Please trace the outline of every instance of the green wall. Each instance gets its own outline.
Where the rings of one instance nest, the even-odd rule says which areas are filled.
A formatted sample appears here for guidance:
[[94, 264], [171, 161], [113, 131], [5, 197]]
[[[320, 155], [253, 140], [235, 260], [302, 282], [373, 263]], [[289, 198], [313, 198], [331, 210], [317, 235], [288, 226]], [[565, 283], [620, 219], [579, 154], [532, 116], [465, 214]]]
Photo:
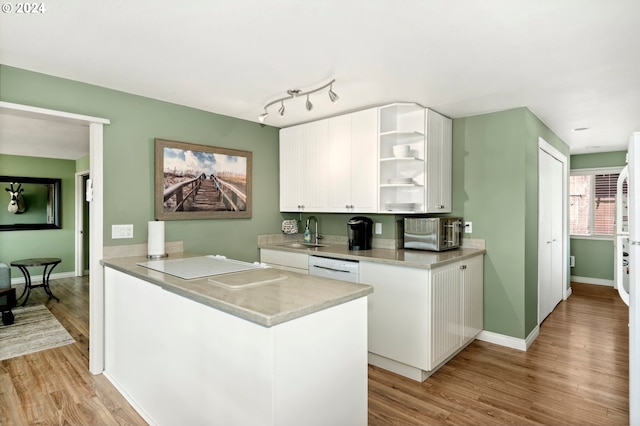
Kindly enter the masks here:
[[[571, 275], [602, 280], [614, 280], [614, 252], [613, 239], [604, 240], [600, 239], [578, 238], [571, 238], [571, 255], [575, 256], [576, 262], [575, 267], [571, 269]], [[624, 166], [626, 163], [626, 151], [573, 155], [571, 157], [571, 170], [589, 168], [595, 168]]]
[[90, 169], [90, 156], [86, 156], [76, 160], [76, 172], [82, 172], [89, 171]]
[[[0, 100], [109, 119], [112, 123], [104, 127], [104, 246], [147, 243], [147, 222], [154, 219], [154, 138], [158, 138], [253, 151], [253, 217], [248, 219], [186, 220], [166, 222], [165, 236], [167, 241], [184, 241], [185, 250], [198, 253], [222, 254], [242, 260], [253, 261], [258, 260], [257, 235], [280, 232], [281, 217], [278, 206], [278, 129], [246, 121], [91, 85], [0, 65]], [[111, 228], [112, 224], [134, 224], [134, 239], [111, 240]]]
[[453, 215], [463, 216], [465, 221], [473, 222], [473, 233], [470, 238], [485, 239], [487, 252], [484, 263], [485, 309], [484, 330], [523, 339], [537, 326], [537, 232], [538, 136], [543, 138], [569, 158], [569, 148], [533, 114], [526, 107], [511, 110], [453, 120]]
[[283, 213], [283, 217], [287, 219], [298, 219], [299, 234], [303, 232], [305, 223], [309, 216], [314, 215], [318, 220], [318, 227], [320, 235], [331, 235], [347, 237], [347, 221], [354, 216], [365, 216], [371, 218], [376, 223], [382, 223], [382, 234], [378, 235], [374, 234], [372, 238], [388, 239], [392, 239], [396, 237], [395, 232], [395, 221], [403, 216], [381, 214], [357, 213], [359, 214], [350, 213], [339, 214], [317, 213], [306, 213], [302, 214], [288, 213]]
[[626, 151], [617, 151], [615, 152], [611, 152], [587, 154], [579, 154], [571, 156], [571, 170], [589, 168], [616, 167], [620, 167], [626, 165]]
[[[0, 171], [2, 175], [61, 179], [62, 198], [61, 211], [61, 229], [39, 230], [0, 231], [0, 262], [7, 263], [14, 260], [37, 257], [58, 257], [63, 260], [55, 269], [55, 273], [74, 271], [74, 238], [75, 216], [74, 208], [75, 202], [75, 161], [18, 156], [4, 155], [0, 154]], [[12, 271], [12, 277], [21, 277], [20, 273], [15, 267]], [[2, 203], [2, 208], [6, 210], [6, 204]], [[42, 271], [33, 271], [37, 275]], [[8, 195], [4, 200], [8, 203]]]

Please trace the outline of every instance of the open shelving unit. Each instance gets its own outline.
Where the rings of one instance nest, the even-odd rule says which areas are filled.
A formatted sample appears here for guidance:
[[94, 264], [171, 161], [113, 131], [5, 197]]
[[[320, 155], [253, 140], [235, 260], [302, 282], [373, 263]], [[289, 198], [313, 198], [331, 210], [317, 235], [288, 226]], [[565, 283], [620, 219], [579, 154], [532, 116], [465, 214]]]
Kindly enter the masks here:
[[[426, 166], [425, 108], [415, 103], [398, 103], [379, 108], [378, 185], [379, 212], [385, 211], [401, 213], [412, 213], [423, 212], [425, 207], [425, 193], [424, 189]], [[394, 155], [394, 146], [409, 145], [409, 155], [405, 157]], [[411, 183], [391, 183], [403, 179], [411, 179]]]

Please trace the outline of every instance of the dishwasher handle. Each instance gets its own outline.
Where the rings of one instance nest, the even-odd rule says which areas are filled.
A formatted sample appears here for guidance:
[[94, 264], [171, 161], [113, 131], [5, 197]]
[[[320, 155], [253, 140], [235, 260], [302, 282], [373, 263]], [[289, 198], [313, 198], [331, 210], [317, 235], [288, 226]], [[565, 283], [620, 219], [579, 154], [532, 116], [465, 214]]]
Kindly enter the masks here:
[[338, 269], [333, 268], [319, 265], [312, 265], [312, 267], [323, 269], [331, 271], [346, 273], [350, 273], [351, 271], [346, 270]]

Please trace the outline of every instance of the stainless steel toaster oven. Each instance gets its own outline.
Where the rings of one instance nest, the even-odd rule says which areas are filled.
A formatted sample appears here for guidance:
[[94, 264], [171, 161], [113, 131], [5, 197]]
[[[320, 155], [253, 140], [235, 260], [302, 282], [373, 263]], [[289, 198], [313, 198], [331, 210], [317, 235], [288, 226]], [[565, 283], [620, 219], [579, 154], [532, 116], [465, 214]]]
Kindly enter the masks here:
[[433, 251], [443, 251], [457, 248], [461, 246], [463, 222], [461, 217], [433, 217], [431, 218], [419, 217], [404, 218], [404, 248]]

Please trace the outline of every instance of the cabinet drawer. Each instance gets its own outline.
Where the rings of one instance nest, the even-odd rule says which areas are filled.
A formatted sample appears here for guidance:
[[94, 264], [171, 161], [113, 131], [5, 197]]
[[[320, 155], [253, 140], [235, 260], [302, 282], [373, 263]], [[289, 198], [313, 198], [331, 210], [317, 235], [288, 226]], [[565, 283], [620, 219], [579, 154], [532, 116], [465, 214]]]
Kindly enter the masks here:
[[296, 269], [297, 270], [301, 270], [308, 271], [308, 255], [303, 253], [295, 253], [283, 251], [266, 249], [260, 249], [260, 256], [261, 262], [273, 265], [278, 265]]

